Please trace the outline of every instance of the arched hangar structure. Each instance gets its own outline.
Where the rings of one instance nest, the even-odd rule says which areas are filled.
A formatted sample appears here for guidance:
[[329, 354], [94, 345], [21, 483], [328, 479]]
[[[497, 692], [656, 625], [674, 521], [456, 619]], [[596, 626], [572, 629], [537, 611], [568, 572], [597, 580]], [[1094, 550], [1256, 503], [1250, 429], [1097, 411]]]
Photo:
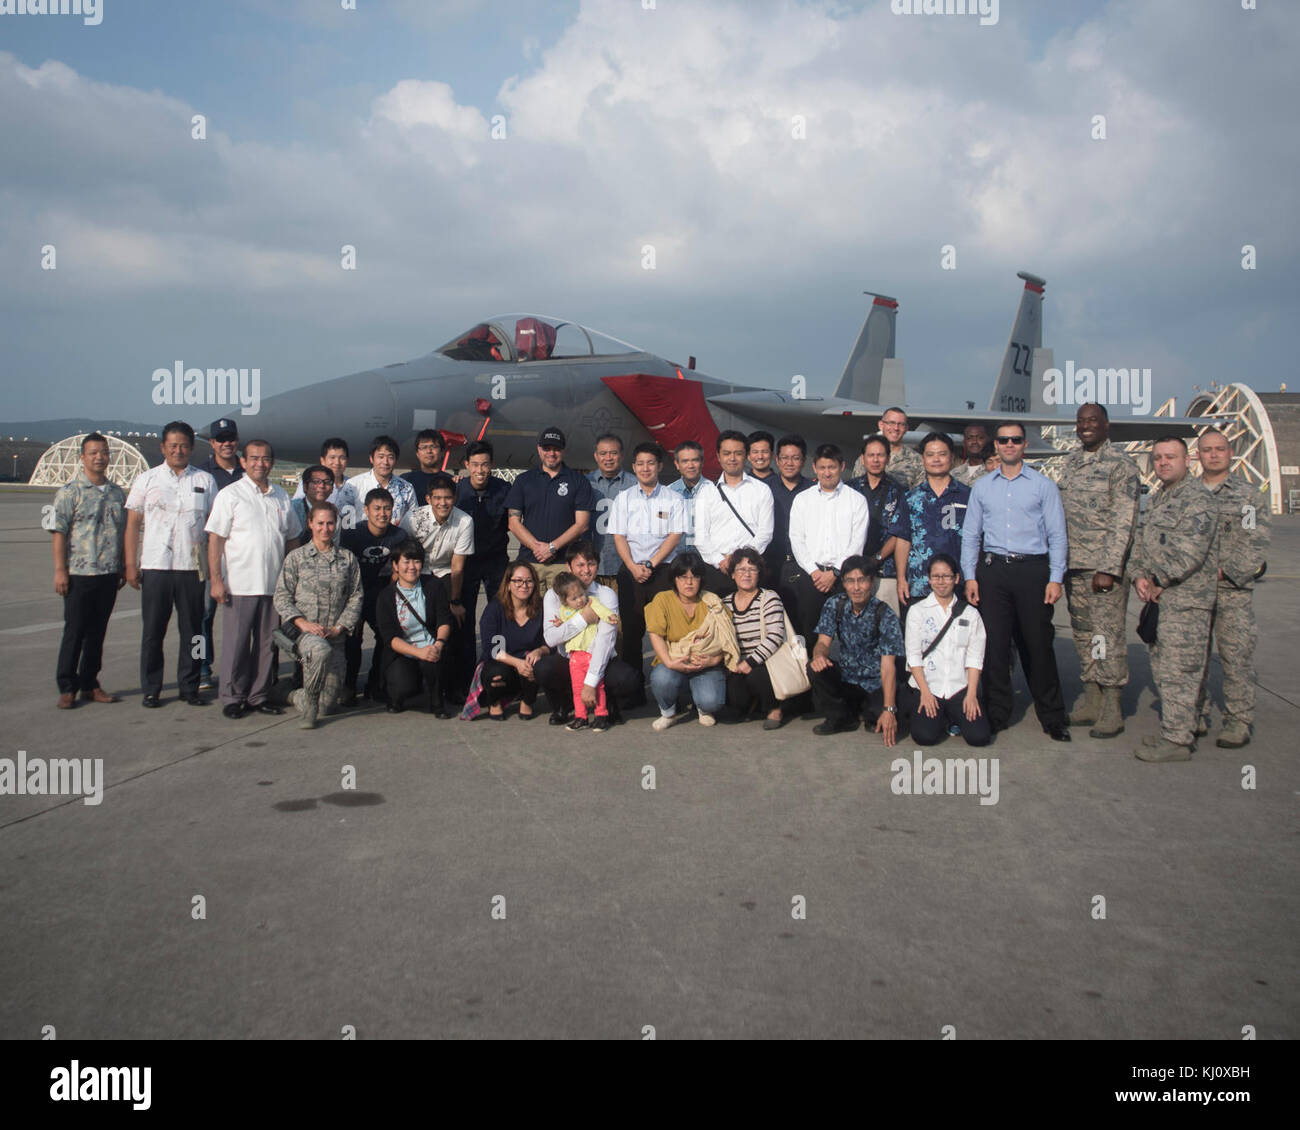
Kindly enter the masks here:
[[[81, 443], [87, 433], [81, 433], [56, 442], [41, 455], [29, 481], [30, 485], [47, 486], [61, 486], [71, 481], [80, 469]], [[120, 437], [106, 436], [109, 446], [109, 460], [107, 478], [127, 491], [138, 475], [149, 469], [148, 462], [138, 448]]]

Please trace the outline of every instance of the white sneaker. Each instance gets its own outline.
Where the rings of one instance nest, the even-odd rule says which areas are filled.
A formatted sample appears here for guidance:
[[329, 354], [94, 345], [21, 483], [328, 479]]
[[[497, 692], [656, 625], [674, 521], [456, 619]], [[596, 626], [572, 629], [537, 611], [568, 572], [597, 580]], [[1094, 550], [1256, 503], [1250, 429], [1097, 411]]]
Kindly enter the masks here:
[[716, 718], [711, 714], [700, 711], [698, 714], [698, 720], [701, 725], [706, 726], [712, 726], [716, 724]]
[[676, 724], [678, 722], [685, 718], [685, 712], [680, 712], [672, 715], [661, 715], [652, 722], [652, 729], [661, 732]]

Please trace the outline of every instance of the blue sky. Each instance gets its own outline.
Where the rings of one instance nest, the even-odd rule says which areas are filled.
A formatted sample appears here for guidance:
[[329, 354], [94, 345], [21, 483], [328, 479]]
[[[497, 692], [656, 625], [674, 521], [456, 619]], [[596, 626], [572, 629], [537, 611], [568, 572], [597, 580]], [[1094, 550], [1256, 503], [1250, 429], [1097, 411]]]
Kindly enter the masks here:
[[[0, 333], [8, 420], [66, 415], [73, 402], [91, 413], [153, 420], [149, 373], [172, 363], [261, 366], [264, 397], [318, 379], [422, 354], [486, 313], [526, 309], [562, 314], [721, 376], [777, 386], [804, 372], [814, 391], [830, 391], [865, 313], [864, 288], [900, 298], [899, 340], [912, 404], [985, 401], [1006, 341], [1023, 268], [1047, 277], [1046, 340], [1060, 363], [1151, 366], [1158, 400], [1215, 380], [1244, 379], [1267, 391], [1288, 377], [1295, 288], [1293, 66], [1300, 22], [1273, 3], [1254, 13], [1211, 0], [1034, 4], [1002, 0], [994, 27], [964, 16], [894, 16], [888, 3], [813, 3], [605, 0], [548, 5], [362, 0], [349, 12], [333, 0], [106, 0], [99, 27], [65, 16], [0, 16], [0, 263]], [[341, 244], [358, 247], [359, 271], [339, 271]], [[1240, 247], [1258, 246], [1259, 270], [1242, 272]], [[208, 140], [188, 136], [193, 113], [208, 116]], [[57, 246], [58, 270], [40, 270], [40, 247]], [[1088, 137], [1094, 113], [1107, 115], [1107, 140]], [[509, 138], [489, 139], [492, 115], [506, 116]], [[657, 270], [640, 270], [640, 247], [656, 246]], [[957, 270], [940, 270], [942, 245], [957, 247]], [[807, 139], [791, 139], [793, 115], [807, 119]]]

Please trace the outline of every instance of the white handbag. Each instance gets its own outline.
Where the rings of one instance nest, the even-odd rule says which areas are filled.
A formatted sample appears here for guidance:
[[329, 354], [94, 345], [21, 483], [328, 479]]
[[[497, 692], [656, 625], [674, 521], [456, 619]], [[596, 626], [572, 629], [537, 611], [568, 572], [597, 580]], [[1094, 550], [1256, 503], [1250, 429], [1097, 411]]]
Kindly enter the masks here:
[[789, 617], [785, 612], [785, 640], [773, 655], [766, 660], [766, 665], [775, 696], [779, 700], [789, 699], [810, 690], [811, 685], [807, 672], [808, 656], [806, 647], [801, 638], [796, 635]]

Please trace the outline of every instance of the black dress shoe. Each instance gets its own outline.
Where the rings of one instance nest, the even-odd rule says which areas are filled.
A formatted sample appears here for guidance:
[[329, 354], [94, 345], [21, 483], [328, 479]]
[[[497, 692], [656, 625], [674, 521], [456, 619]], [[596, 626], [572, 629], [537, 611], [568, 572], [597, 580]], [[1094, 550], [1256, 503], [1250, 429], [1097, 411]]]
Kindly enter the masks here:
[[209, 704], [209, 700], [205, 699], [196, 691], [182, 696], [184, 702], [192, 706], [205, 706]]
[[1068, 742], [1072, 741], [1071, 735], [1067, 726], [1063, 723], [1059, 723], [1053, 725], [1044, 727], [1044, 731], [1053, 741], [1064, 742]]
[[858, 723], [856, 719], [835, 722], [828, 719], [815, 727], [812, 732], [816, 735], [825, 736], [843, 732], [850, 732], [857, 729]]
[[389, 713], [398, 714], [404, 712], [405, 708], [404, 704], [389, 702], [386, 707], [386, 711]]
[[236, 720], [243, 717], [249, 710], [245, 703], [230, 703], [223, 707], [223, 715], [228, 718]]
[[530, 722], [537, 717], [537, 713], [534, 709], [533, 713], [525, 714], [521, 712], [518, 715], [519, 719], [524, 722]]
[[568, 711], [557, 710], [552, 712], [547, 723], [552, 726], [558, 726], [567, 725], [571, 719]]
[[146, 694], [142, 700], [142, 706], [149, 708], [158, 708], [161, 704], [159, 696], [155, 694]]
[[255, 712], [267, 715], [282, 715], [284, 712], [283, 708], [270, 702], [264, 702], [254, 706], [248, 706], [248, 712]]

